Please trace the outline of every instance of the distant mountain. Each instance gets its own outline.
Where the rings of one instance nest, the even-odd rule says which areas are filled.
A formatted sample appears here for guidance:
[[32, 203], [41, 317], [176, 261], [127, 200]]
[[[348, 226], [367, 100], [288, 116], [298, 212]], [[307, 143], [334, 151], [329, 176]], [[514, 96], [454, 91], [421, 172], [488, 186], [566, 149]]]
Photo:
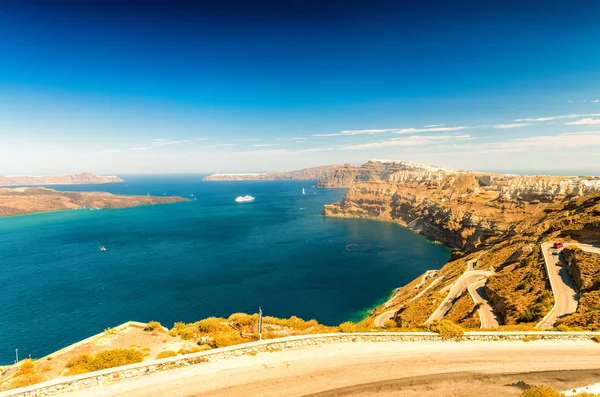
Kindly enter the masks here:
[[347, 165], [334, 164], [336, 165], [321, 166], [286, 172], [268, 173], [240, 173], [214, 174], [206, 177], [204, 180], [211, 181], [217, 181], [254, 180], [321, 180], [339, 169], [343, 167], [347, 167]]
[[77, 174], [58, 175], [46, 176], [0, 176], [0, 186], [21, 186], [44, 185], [71, 184], [97, 184], [123, 182], [123, 180], [116, 176], [101, 176], [88, 173], [81, 173]]

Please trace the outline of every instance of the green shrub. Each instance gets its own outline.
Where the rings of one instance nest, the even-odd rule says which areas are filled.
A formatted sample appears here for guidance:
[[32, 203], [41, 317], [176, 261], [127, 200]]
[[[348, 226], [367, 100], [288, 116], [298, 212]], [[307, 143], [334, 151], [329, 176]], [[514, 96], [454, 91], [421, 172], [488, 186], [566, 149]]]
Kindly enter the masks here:
[[229, 316], [228, 321], [243, 326], [247, 326], [252, 325], [258, 322], [258, 316], [256, 315], [251, 315], [244, 313], [234, 313]]
[[89, 372], [136, 363], [143, 361], [143, 355], [141, 352], [134, 349], [115, 349], [111, 350], [100, 351], [86, 366]]
[[464, 333], [464, 329], [460, 326], [449, 320], [444, 319], [439, 321], [435, 321], [429, 324], [424, 325], [422, 328], [427, 331], [434, 332], [439, 334], [443, 340], [454, 339], [459, 340]]
[[348, 321], [339, 325], [339, 328], [341, 332], [348, 333], [356, 332], [357, 330], [357, 325], [350, 321]]
[[35, 362], [31, 359], [26, 359], [22, 361], [21, 362], [19, 366], [18, 374], [24, 374], [22, 375], [28, 374], [32, 374], [34, 371]]
[[594, 336], [590, 339], [593, 341], [597, 343], [600, 343], [600, 336]]
[[155, 321], [150, 321], [146, 326], [144, 329], [144, 331], [150, 331], [159, 330], [163, 330], [163, 328], [161, 324], [159, 322]]
[[67, 362], [66, 367], [68, 370], [66, 375], [75, 375], [84, 373], [89, 372], [88, 365], [92, 358], [89, 354], [83, 353], [77, 356], [72, 358]]
[[563, 324], [560, 324], [555, 327], [555, 328], [557, 331], [564, 332], [569, 332], [570, 330], [570, 329], [567, 325]]
[[397, 328], [397, 325], [395, 321], [391, 319], [389, 320], [388, 320], [383, 324], [383, 328], [388, 329]]
[[564, 395], [557, 391], [553, 389], [543, 386], [533, 387], [528, 389], [521, 393], [520, 397], [564, 397]]
[[8, 389], [12, 389], [29, 386], [44, 381], [45, 379], [41, 374], [33, 373], [29, 373], [17, 377], [12, 381], [8, 387]]
[[174, 351], [170, 350], [168, 351], [161, 351], [156, 357], [156, 359], [160, 359], [165, 358], [177, 356], [178, 353]]
[[210, 317], [199, 321], [196, 324], [199, 331], [207, 333], [216, 332], [221, 330], [228, 329], [228, 325], [222, 325], [223, 319], [218, 318], [214, 317]]

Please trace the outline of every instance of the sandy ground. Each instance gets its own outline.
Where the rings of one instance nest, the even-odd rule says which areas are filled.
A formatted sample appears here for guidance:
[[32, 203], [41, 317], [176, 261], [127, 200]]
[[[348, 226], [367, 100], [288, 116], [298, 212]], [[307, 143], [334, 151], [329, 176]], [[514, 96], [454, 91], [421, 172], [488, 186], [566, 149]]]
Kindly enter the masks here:
[[417, 396], [421, 397], [446, 396], [476, 397], [487, 396], [516, 396], [530, 385], [547, 385], [563, 391], [595, 383], [600, 379], [600, 344], [589, 341], [543, 341], [521, 342], [496, 341], [484, 342], [371, 343], [363, 342], [327, 345], [240, 357], [187, 367], [123, 381], [106, 386], [69, 394], [76, 397], [121, 396], [141, 397], [162, 396], [265, 396]]

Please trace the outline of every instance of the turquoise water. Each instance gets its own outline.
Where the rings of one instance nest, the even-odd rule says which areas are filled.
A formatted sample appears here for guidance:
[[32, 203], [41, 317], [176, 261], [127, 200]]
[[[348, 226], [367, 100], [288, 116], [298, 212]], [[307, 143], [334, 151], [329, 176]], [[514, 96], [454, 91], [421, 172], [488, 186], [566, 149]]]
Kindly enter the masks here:
[[[15, 347], [24, 356], [40, 357], [90, 335], [129, 320], [157, 320], [170, 327], [176, 321], [190, 322], [209, 316], [227, 316], [233, 312], [256, 312], [261, 305], [265, 314], [281, 317], [297, 316], [333, 325], [348, 320], [358, 320], [377, 304], [385, 300], [393, 289], [408, 282], [426, 270], [441, 267], [449, 257], [450, 250], [396, 225], [377, 221], [327, 218], [321, 216], [323, 205], [340, 200], [346, 191], [341, 189], [312, 189], [313, 182], [283, 181], [227, 182], [201, 182], [202, 175], [187, 176], [125, 176], [122, 184], [56, 187], [63, 190], [103, 190], [115, 193], [194, 196], [198, 201], [114, 210], [78, 210], [31, 215], [0, 219], [0, 363], [12, 363]], [[234, 197], [247, 194], [257, 197], [253, 203], [234, 203]], [[303, 186], [307, 195], [300, 194]]]

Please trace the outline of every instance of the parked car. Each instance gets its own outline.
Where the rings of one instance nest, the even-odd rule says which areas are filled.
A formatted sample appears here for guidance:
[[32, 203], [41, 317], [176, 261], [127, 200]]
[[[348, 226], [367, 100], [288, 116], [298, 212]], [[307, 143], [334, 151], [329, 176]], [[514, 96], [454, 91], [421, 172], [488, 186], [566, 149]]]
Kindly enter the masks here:
[[563, 248], [563, 243], [561, 242], [554, 242], [553, 246], [551, 247], [555, 249]]
[[552, 255], [559, 255], [559, 251], [556, 251], [556, 250], [552, 252]]
[[556, 265], [562, 267], [563, 265], [563, 263], [561, 262], [557, 262]]

